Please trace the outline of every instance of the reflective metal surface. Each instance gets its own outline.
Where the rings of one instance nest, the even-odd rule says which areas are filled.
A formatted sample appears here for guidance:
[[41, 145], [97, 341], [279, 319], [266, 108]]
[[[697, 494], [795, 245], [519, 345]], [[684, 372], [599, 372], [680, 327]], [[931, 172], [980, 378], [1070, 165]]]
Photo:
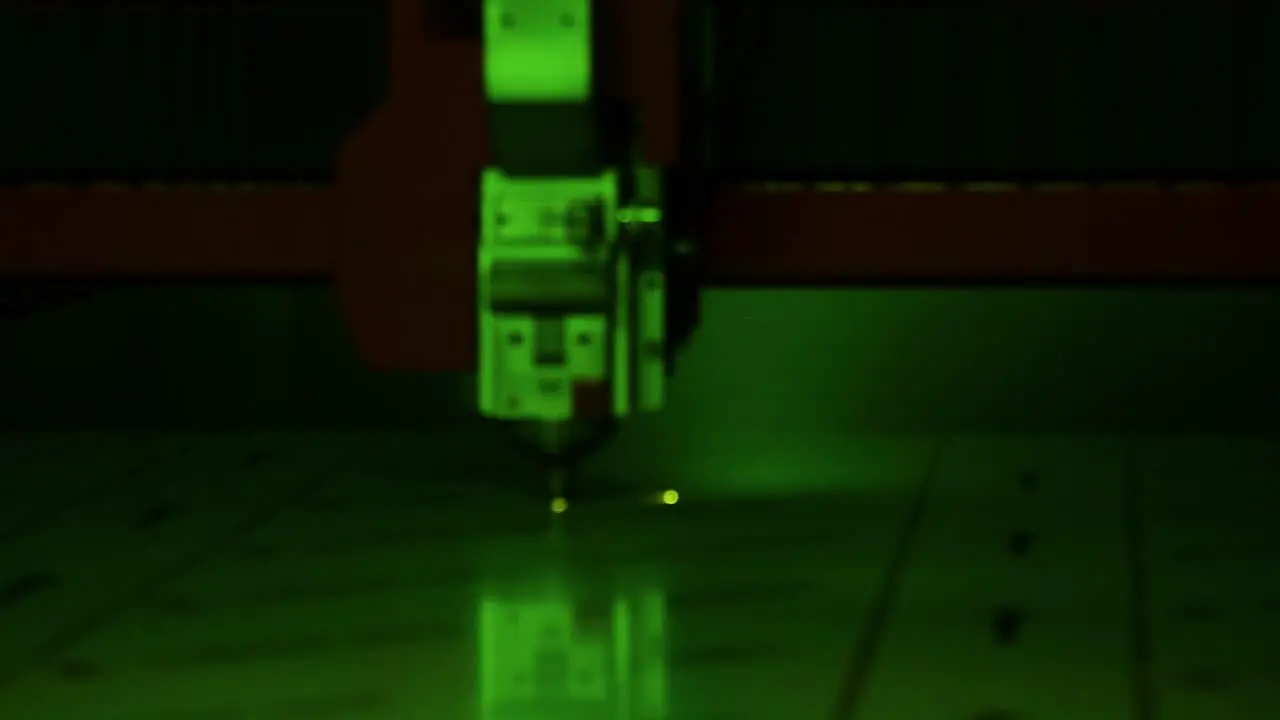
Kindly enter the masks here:
[[1280, 543], [1271, 521], [1280, 451], [1272, 440], [1077, 437], [852, 438], [835, 452], [849, 474], [806, 490], [733, 491], [725, 483], [689, 481], [665, 497], [624, 495], [552, 514], [540, 503], [484, 482], [482, 465], [463, 437], [312, 435], [205, 436], [31, 435], [10, 438], [0, 458], [0, 716], [36, 720], [175, 720], [179, 718], [337, 718], [718, 720], [956, 718], [1263, 720], [1280, 714], [1280, 585], [1270, 575]]

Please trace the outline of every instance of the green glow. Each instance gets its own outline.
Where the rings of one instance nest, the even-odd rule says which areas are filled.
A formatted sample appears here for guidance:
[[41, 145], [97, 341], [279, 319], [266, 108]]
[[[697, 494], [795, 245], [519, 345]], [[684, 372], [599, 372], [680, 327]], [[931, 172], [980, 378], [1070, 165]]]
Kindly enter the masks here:
[[553, 513], [559, 514], [565, 512], [568, 507], [567, 499], [558, 497], [552, 500], [550, 504], [550, 508]]
[[616, 218], [621, 224], [640, 223], [658, 223], [662, 221], [663, 217], [663, 210], [656, 208], [620, 208], [616, 214]]
[[593, 84], [591, 3], [584, 0], [525, 0], [508, 2], [486, 2], [484, 9], [485, 84], [488, 101], [498, 103], [543, 102], [584, 102], [590, 97]]
[[665, 597], [659, 590], [636, 593], [617, 593], [611, 600], [607, 613], [583, 621], [582, 614], [589, 606], [568, 592], [549, 592], [541, 598], [523, 597], [518, 600], [491, 594], [480, 599], [478, 638], [480, 720], [544, 720], [593, 717], [605, 718], [661, 720], [667, 716], [667, 667], [665, 655]]

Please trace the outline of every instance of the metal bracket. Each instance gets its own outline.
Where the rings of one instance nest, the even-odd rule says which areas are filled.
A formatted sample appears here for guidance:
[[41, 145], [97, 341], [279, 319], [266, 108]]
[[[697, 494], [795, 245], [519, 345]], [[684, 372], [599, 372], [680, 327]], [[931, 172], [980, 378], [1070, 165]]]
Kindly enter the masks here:
[[618, 174], [611, 170], [595, 178], [513, 178], [494, 168], [482, 175], [481, 192], [482, 213], [478, 263], [480, 410], [484, 415], [502, 419], [560, 421], [588, 417], [624, 417], [635, 411], [656, 411], [664, 405], [666, 374], [666, 283], [660, 208], [634, 203], [622, 206]]

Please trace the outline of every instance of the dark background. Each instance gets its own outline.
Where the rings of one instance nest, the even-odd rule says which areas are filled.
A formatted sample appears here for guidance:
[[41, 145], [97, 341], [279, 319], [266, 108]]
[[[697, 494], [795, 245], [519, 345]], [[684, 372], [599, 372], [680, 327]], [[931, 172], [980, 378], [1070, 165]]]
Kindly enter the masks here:
[[718, 162], [726, 167], [769, 173], [785, 168], [844, 176], [882, 173], [919, 179], [939, 176], [1161, 179], [1273, 175], [1280, 164], [1280, 102], [1271, 79], [1280, 65], [1280, 47], [1272, 40], [1280, 26], [1280, 7], [1263, 3], [1032, 3], [1039, 11], [997, 9], [1015, 3], [955, 3], [933, 2], [810, 2], [723, 3], [718, 85], [734, 95], [721, 124]]
[[[946, 175], [974, 177], [1220, 178], [1274, 174], [1280, 159], [1280, 106], [1271, 80], [1280, 70], [1280, 48], [1266, 41], [1280, 30], [1280, 8], [1190, 6], [1177, 12], [1132, 9], [1080, 12], [952, 11], [815, 3], [778, 3], [747, 15], [744, 2], [722, 18], [718, 48], [716, 163], [727, 171], [769, 177], [808, 172], [852, 180], [888, 174], [925, 180]], [[702, 458], [749, 450], [751, 437], [799, 452], [815, 432], [1261, 432], [1279, 428], [1280, 294], [1269, 290], [852, 290], [842, 291], [712, 291], [705, 297], [705, 317], [675, 380], [670, 411], [631, 426], [623, 445], [659, 443]], [[324, 180], [341, 137], [375, 104], [380, 88], [382, 22], [378, 2], [297, 2], [287, 10], [223, 13], [64, 11], [56, 16], [0, 10], [0, 172], [17, 181], [78, 179]], [[12, 426], [456, 428], [470, 423], [467, 377], [377, 375], [362, 368], [345, 333], [332, 289], [319, 284], [130, 287], [52, 294], [14, 280], [0, 285], [11, 318], [0, 325], [0, 422]]]
[[[951, 173], [971, 178], [1029, 173], [1054, 178], [1272, 175], [1280, 165], [1280, 103], [1273, 86], [1280, 63], [1280, 6], [1266, 3], [1137, 3], [1079, 9], [1089, 3], [1043, 3], [1038, 11], [1000, 9], [1008, 3], [901, 1], [744, 0], [716, 3], [714, 91], [720, 111], [712, 132], [716, 166], [773, 177], [786, 172], [820, 172], [856, 181], [886, 172], [923, 180]], [[21, 0], [0, 6], [0, 171], [23, 180], [87, 174], [149, 180], [163, 177], [296, 179], [330, 176], [334, 149], [376, 102], [384, 75], [384, 3], [365, 0], [208, 0], [177, 3], [95, 2], [86, 10], [33, 11], [19, 8], [53, 4]]]

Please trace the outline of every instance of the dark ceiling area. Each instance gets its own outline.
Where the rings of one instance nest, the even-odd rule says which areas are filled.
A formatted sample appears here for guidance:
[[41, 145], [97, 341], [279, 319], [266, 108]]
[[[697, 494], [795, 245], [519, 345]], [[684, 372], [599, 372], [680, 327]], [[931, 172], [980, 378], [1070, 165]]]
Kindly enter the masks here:
[[[1280, 10], [1264, 3], [1216, 7], [1135, 5], [1021, 10], [936, 3], [788, 3], [759, 1], [715, 4], [713, 119], [709, 122], [714, 164], [726, 172], [765, 180], [805, 174], [853, 180], [887, 177], [911, 179], [1238, 179], [1272, 175], [1280, 166], [1280, 105], [1267, 90], [1280, 67], [1280, 47], [1270, 41], [1280, 29]], [[9, 109], [0, 119], [0, 173], [14, 181], [73, 179], [323, 181], [345, 136], [375, 106], [383, 85], [386, 17], [382, 3], [331, 0], [307, 3], [98, 3], [78, 9], [36, 10], [31, 2], [0, 9], [0, 93]]]

